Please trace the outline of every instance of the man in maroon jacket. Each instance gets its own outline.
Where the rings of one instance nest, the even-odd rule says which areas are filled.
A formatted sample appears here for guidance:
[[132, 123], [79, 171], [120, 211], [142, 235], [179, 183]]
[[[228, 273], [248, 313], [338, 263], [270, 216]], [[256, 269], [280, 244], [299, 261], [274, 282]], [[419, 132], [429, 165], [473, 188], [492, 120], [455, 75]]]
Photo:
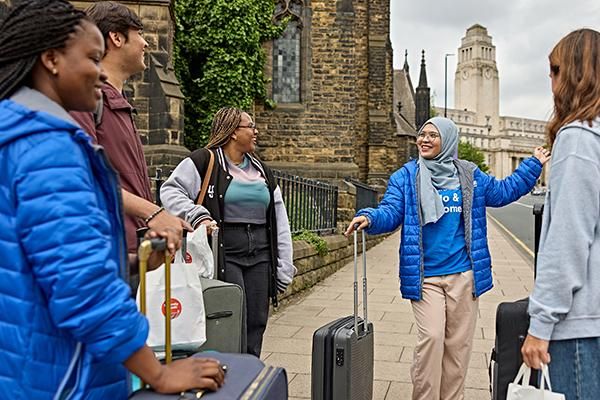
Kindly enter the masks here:
[[[103, 96], [102, 103], [96, 114], [76, 112], [70, 113], [77, 121], [95, 140], [99, 144], [103, 146], [112, 165], [119, 172], [125, 215], [125, 223], [128, 248], [128, 253], [135, 253], [137, 246], [136, 229], [147, 226], [165, 236], [170, 231], [170, 237], [182, 238], [182, 229], [189, 226], [186, 222], [170, 214], [152, 202], [149, 178], [141, 141], [137, 132], [132, 115], [134, 110], [122, 93], [125, 81], [133, 75], [143, 71], [146, 67], [144, 59], [145, 50], [148, 45], [142, 35], [143, 24], [139, 17], [126, 6], [110, 1], [103, 1], [92, 4], [86, 11], [90, 18], [97, 24], [105, 39], [106, 51], [101, 63], [108, 78], [101, 88]], [[181, 239], [169, 244], [172, 252], [180, 246]]]

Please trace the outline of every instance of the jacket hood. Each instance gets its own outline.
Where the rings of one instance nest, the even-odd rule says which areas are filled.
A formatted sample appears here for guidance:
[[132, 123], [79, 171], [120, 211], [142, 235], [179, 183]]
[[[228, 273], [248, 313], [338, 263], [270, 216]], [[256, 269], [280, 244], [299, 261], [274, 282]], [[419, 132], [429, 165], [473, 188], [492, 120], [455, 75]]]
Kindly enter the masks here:
[[[24, 87], [18, 91], [9, 99], [0, 101], [0, 147], [16, 139], [38, 133], [57, 129], [75, 131], [82, 128], [74, 121], [64, 109], [41, 93], [32, 89]], [[25, 125], [28, 129], [22, 129]]]
[[580, 121], [575, 121], [568, 124], [562, 127], [559, 132], [567, 128], [574, 127], [581, 128], [594, 134], [600, 136], [600, 116], [598, 117], [592, 121], [592, 127], [588, 122]]

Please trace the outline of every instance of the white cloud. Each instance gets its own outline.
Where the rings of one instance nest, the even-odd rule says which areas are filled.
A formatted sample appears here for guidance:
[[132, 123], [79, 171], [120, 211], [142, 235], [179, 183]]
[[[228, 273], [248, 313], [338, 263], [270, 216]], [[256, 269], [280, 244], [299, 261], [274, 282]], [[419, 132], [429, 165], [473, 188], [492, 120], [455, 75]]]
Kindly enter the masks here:
[[[500, 78], [500, 115], [548, 119], [552, 108], [552, 100], [548, 75], [547, 55], [558, 40], [572, 30], [583, 27], [600, 29], [600, 0], [510, 0], [506, 1], [490, 0], [469, 1], [465, 0], [439, 1], [429, 0], [409, 1], [391, 0], [390, 34], [394, 52], [394, 68], [401, 68], [404, 62], [404, 51], [408, 48], [409, 54], [408, 60], [414, 85], [418, 84], [421, 53], [421, 49], [425, 49], [428, 81], [430, 87], [436, 95], [435, 102], [437, 106], [444, 106], [444, 59], [446, 53], [456, 53], [466, 29], [476, 23], [486, 26], [496, 48], [497, 61]], [[454, 75], [457, 57], [448, 57], [448, 107], [452, 107], [454, 100]]]

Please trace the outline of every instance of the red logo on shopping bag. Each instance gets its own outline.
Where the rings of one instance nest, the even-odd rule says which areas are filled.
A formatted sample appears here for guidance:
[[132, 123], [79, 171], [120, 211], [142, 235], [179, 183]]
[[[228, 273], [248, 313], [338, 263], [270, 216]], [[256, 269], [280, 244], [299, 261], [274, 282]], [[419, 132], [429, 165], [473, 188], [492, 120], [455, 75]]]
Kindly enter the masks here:
[[193, 259], [192, 261], [192, 255], [188, 252], [186, 252], [185, 257], [185, 263], [189, 263], [188, 264], [192, 263]]
[[[182, 305], [179, 300], [175, 298], [171, 298], [171, 319], [175, 319], [175, 318], [179, 317], [182, 311]], [[163, 302], [162, 305], [161, 309], [163, 316], [166, 316], [166, 311], [165, 302]]]

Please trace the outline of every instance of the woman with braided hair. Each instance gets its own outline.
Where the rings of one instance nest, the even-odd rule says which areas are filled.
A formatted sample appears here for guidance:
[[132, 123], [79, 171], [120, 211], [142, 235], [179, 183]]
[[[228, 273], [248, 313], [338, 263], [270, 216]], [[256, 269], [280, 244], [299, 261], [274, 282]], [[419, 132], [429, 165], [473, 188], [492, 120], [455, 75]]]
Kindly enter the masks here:
[[105, 48], [99, 29], [66, 0], [20, 0], [13, 3], [0, 17], [0, 186], [0, 390], [2, 398], [87, 399], [124, 399], [128, 397], [127, 368], [160, 392], [171, 393], [194, 388], [217, 389], [223, 382], [223, 371], [215, 360], [187, 359], [162, 367], [146, 344], [148, 324], [130, 297], [129, 287], [123, 280], [126, 258], [121, 204], [116, 175], [109, 166], [101, 148], [92, 146], [91, 139], [68, 115], [69, 110], [92, 111], [100, 97], [100, 85], [105, 77], [100, 65]]
[[[198, 149], [180, 163], [161, 188], [161, 200], [166, 209], [172, 214], [185, 219], [195, 228], [201, 224], [211, 224], [213, 220], [219, 225], [219, 262], [216, 267], [218, 279], [237, 284], [243, 288], [245, 294], [247, 347], [244, 351], [260, 357], [264, 331], [267, 324], [269, 309], [269, 298], [277, 306], [277, 293], [285, 291], [296, 272], [293, 262], [291, 237], [288, 219], [280, 190], [271, 170], [254, 155], [258, 130], [249, 114], [237, 108], [226, 107], [218, 110], [213, 119], [209, 141], [205, 148]], [[209, 181], [204, 199], [199, 200], [202, 182], [206, 177]], [[215, 161], [208, 179], [208, 166], [211, 156]]]

